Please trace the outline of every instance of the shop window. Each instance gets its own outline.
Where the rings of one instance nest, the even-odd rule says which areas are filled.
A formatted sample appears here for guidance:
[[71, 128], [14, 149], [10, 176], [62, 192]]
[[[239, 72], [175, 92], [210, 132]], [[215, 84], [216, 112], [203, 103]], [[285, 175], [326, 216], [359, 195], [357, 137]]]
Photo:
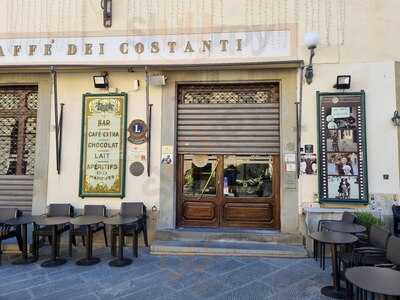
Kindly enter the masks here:
[[279, 83], [275, 82], [269, 83], [237, 84], [232, 85], [230, 84], [217, 84], [209, 85], [211, 84], [204, 85], [200, 84], [192, 85], [182, 85], [179, 90], [179, 94], [178, 98], [180, 104], [258, 104], [279, 103]]
[[29, 86], [16, 86], [10, 87], [0, 87], [0, 175], [34, 175], [34, 170], [36, 135], [37, 114], [38, 104], [38, 94], [37, 87]]

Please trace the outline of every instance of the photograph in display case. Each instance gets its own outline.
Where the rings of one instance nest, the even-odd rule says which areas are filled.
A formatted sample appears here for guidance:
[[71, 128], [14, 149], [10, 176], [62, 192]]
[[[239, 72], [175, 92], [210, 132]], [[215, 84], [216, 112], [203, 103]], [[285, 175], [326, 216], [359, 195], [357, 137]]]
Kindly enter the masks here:
[[340, 129], [338, 130], [328, 130], [327, 147], [327, 152], [357, 152], [357, 142], [358, 144], [357, 135], [357, 131], [353, 129]]
[[360, 191], [359, 189], [358, 176], [328, 176], [328, 187], [329, 185], [328, 194], [329, 198], [334, 198], [342, 200], [351, 200], [353, 199], [358, 200]]
[[346, 176], [357, 175], [359, 174], [358, 165], [358, 154], [354, 153], [327, 153], [328, 161], [328, 175], [342, 175]]

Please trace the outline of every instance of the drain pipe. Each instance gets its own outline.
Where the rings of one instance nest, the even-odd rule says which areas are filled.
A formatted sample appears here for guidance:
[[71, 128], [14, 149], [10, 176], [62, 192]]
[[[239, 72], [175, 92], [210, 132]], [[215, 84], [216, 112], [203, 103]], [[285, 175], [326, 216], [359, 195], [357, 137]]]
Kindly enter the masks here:
[[54, 66], [50, 66], [50, 71], [52, 75], [53, 87], [54, 115], [55, 127], [56, 149], [56, 165], [57, 173], [60, 174], [61, 168], [61, 160], [62, 140], [63, 119], [64, 103], [60, 104], [61, 108], [60, 106], [61, 111], [59, 116], [58, 103], [58, 94], [57, 77], [57, 73]]
[[149, 79], [148, 68], [149, 67], [145, 66], [146, 87], [146, 123], [148, 127], [147, 136], [147, 173], [148, 177], [150, 177], [151, 159], [151, 122], [152, 104], [149, 103]]
[[297, 176], [299, 179], [300, 173], [300, 163], [301, 155], [300, 151], [301, 143], [301, 137], [302, 115], [302, 111], [303, 95], [304, 73], [304, 62], [302, 62], [299, 68], [300, 73], [299, 92], [299, 96], [298, 101], [295, 102], [296, 106], [296, 131], [297, 153]]
[[53, 88], [54, 114], [55, 128], [56, 148], [56, 165], [57, 173], [60, 174], [60, 169], [59, 148], [59, 132], [58, 111], [58, 103], [57, 82], [57, 73], [55, 70], [54, 66], [51, 66], [50, 71], [51, 69], [53, 84]]

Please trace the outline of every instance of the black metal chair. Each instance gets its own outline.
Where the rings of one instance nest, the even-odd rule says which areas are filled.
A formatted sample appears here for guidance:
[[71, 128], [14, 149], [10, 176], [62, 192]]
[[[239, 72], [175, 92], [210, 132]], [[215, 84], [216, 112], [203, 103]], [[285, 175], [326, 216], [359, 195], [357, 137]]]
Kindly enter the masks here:
[[21, 230], [20, 226], [15, 227], [2, 223], [2, 221], [6, 221], [6, 220], [18, 217], [22, 215], [22, 212], [15, 208], [0, 208], [0, 262], [1, 264], [2, 250], [2, 241], [5, 240], [16, 237], [18, 245], [18, 246], [21, 252], [22, 250], [22, 245], [23, 243], [21, 234]]
[[[346, 211], [344, 212], [343, 212], [341, 220], [334, 220], [324, 219], [319, 221], [318, 224], [318, 231], [320, 231], [324, 230], [324, 225], [328, 224], [329, 223], [348, 223], [353, 224], [356, 220], [356, 218], [354, 214], [350, 212]], [[324, 270], [325, 268], [325, 244], [319, 244], [315, 239], [313, 242], [313, 251], [314, 259], [318, 261], [318, 253], [320, 256], [320, 265]]]
[[[371, 225], [368, 236], [368, 243], [359, 245], [359, 246], [354, 248], [352, 252], [343, 253], [340, 255], [340, 259], [343, 265], [344, 269], [357, 265], [363, 264], [366, 265], [374, 265], [374, 262], [368, 263], [368, 254], [372, 253], [376, 255], [380, 254], [381, 256], [385, 256], [388, 242], [390, 236], [391, 236], [390, 232], [383, 228], [377, 225]], [[361, 263], [362, 260], [365, 263]]]
[[[143, 231], [144, 242], [147, 248], [148, 247], [147, 226], [147, 217], [146, 206], [141, 202], [122, 202], [121, 205], [120, 215], [124, 217], [134, 217], [139, 218], [137, 222], [131, 225], [123, 225], [122, 230], [124, 236], [133, 236], [133, 252], [135, 257], [139, 256], [138, 255], [138, 235]], [[111, 233], [111, 239], [112, 255], [116, 257], [116, 239], [119, 234], [117, 227], [113, 227]]]
[[386, 267], [395, 269], [400, 271], [400, 238], [393, 235], [389, 237], [387, 245], [386, 253], [381, 252], [372, 250], [365, 250], [363, 258], [359, 261], [359, 265], [372, 265], [378, 267]]
[[[76, 247], [76, 236], [80, 236], [82, 240], [83, 246], [85, 246], [85, 241], [86, 231], [87, 230], [82, 227], [77, 227], [75, 228], [72, 224], [71, 226], [69, 244], [69, 255], [72, 256], [72, 245], [73, 243]], [[107, 211], [106, 206], [102, 205], [85, 205], [83, 215], [88, 216], [96, 216], [107, 217]], [[103, 231], [104, 239], [106, 247], [108, 247], [106, 228], [104, 224], [97, 224], [94, 226], [92, 226], [92, 231], [95, 233], [102, 230]]]
[[393, 217], [394, 233], [397, 237], [398, 236], [400, 235], [400, 206], [398, 205], [393, 205], [392, 207]]
[[[46, 216], [49, 217], [74, 217], [74, 209], [72, 205], [68, 204], [49, 204]], [[33, 237], [35, 253], [35, 256], [38, 256], [38, 252], [40, 245], [39, 238], [42, 237], [45, 239], [47, 237], [51, 245], [52, 233], [52, 226], [45, 226], [41, 227], [35, 224], [33, 232]], [[70, 230], [70, 225], [68, 224], [58, 226], [57, 234], [60, 235], [64, 232]], [[57, 250], [59, 253], [59, 243], [57, 246]], [[59, 241], [61, 239], [56, 239]]]

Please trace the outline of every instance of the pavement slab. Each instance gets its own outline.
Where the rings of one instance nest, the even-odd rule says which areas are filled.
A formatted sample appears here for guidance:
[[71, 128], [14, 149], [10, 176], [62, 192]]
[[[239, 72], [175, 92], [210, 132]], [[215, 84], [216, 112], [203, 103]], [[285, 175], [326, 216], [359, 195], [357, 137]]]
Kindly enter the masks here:
[[[0, 300], [103, 300], [119, 299], [152, 300], [197, 300], [208, 299], [223, 300], [302, 299], [307, 300], [328, 299], [320, 294], [321, 287], [331, 283], [329, 262], [326, 271], [321, 270], [318, 263], [309, 258], [240, 257], [236, 256], [203, 256], [151, 255], [147, 248], [140, 248], [139, 257], [134, 259], [130, 250], [125, 251], [125, 256], [134, 260], [131, 265], [120, 268], [109, 267], [108, 262], [112, 259], [108, 248], [95, 249], [94, 254], [101, 259], [100, 263], [92, 266], [78, 266], [74, 263], [85, 254], [83, 247], [74, 248], [73, 258], [68, 258], [67, 264], [54, 268], [42, 268], [39, 264], [48, 258], [49, 250], [47, 246], [41, 250], [41, 259], [36, 263], [24, 266], [15, 266], [10, 263], [18, 256], [6, 254], [0, 267]], [[61, 254], [65, 255], [65, 249]]]

